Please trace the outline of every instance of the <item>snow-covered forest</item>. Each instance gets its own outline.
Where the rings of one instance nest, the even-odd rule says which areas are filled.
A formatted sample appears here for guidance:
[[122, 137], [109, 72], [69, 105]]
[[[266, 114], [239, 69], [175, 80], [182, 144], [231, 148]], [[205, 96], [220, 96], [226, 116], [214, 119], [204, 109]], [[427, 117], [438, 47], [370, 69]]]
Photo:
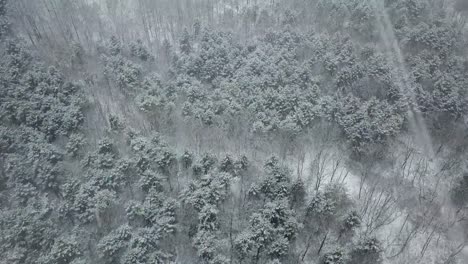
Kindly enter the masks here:
[[0, 0], [0, 264], [192, 264], [285, 264], [300, 263], [327, 264], [468, 264], [468, 1], [462, 0]]

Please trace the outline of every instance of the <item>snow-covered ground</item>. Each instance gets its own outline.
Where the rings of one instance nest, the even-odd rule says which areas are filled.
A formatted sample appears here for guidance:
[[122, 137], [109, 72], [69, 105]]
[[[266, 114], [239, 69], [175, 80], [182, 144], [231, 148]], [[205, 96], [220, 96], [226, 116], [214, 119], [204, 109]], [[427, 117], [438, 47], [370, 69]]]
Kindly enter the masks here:
[[[421, 164], [413, 162], [405, 166], [406, 171], [403, 176], [406, 180], [396, 180], [391, 178], [400, 177], [395, 169], [405, 161], [400, 157], [396, 159], [393, 167], [384, 168], [376, 174], [375, 169], [367, 172], [362, 168], [351, 168], [343, 160], [339, 150], [331, 149], [321, 150], [327, 154], [320, 154], [317, 150], [309, 149], [305, 157], [304, 166], [302, 177], [308, 185], [310, 195], [315, 192], [317, 177], [317, 168], [312, 170], [312, 166], [319, 166], [320, 174], [322, 183], [320, 188], [330, 183], [342, 183], [346, 188], [350, 197], [354, 200], [357, 210], [362, 213], [363, 223], [360, 236], [368, 235], [375, 236], [384, 243], [385, 253], [385, 263], [437, 263], [442, 257], [457, 251], [460, 245], [460, 237], [449, 236], [450, 231], [461, 234], [463, 230], [458, 227], [446, 224], [453, 219], [453, 210], [444, 197], [438, 197], [431, 203], [411, 204], [414, 196], [418, 192], [422, 195], [428, 194], [433, 188], [437, 188], [437, 184], [434, 180], [438, 165], [434, 159], [429, 160], [421, 156], [413, 157], [413, 160], [423, 161], [428, 170], [421, 176]], [[420, 219], [416, 216], [429, 217], [423, 213], [433, 212], [421, 207], [424, 205], [437, 207], [444, 199], [445, 203], [440, 206], [440, 215], [431, 219]], [[403, 186], [404, 181], [425, 176], [412, 186]], [[293, 168], [296, 166], [295, 161], [290, 161], [289, 166]], [[468, 254], [468, 246], [460, 254]], [[376, 216], [376, 212], [383, 213]], [[402, 185], [397, 187], [399, 181]], [[417, 190], [421, 188], [426, 190]]]

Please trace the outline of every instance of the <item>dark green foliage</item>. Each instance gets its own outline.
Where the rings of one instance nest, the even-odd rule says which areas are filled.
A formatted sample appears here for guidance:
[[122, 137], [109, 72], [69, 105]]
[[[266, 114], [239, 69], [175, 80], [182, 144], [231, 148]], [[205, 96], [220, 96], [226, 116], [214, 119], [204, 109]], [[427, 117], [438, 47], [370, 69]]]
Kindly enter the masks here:
[[290, 10], [286, 10], [283, 15], [283, 19], [282, 23], [283, 25], [287, 25], [292, 26], [297, 23], [297, 16]]
[[118, 259], [119, 255], [124, 247], [127, 245], [131, 237], [131, 231], [129, 226], [124, 225], [116, 229], [106, 236], [102, 238], [97, 247], [100, 257], [110, 262], [114, 260]]
[[[261, 197], [266, 198], [268, 202], [251, 215], [249, 219], [249, 226], [238, 235], [234, 243], [237, 252], [241, 259], [251, 258], [254, 262], [258, 260], [261, 255], [266, 254], [270, 260], [281, 259], [286, 257], [289, 253], [290, 242], [292, 242], [301, 226], [297, 220], [294, 211], [290, 209], [290, 197], [294, 200], [294, 194], [290, 192], [292, 186], [287, 168], [280, 166], [277, 158], [273, 156], [266, 161], [264, 166], [266, 174], [260, 183], [253, 185], [248, 194], [256, 200]], [[297, 203], [296, 199], [293, 203]]]
[[66, 149], [67, 153], [73, 157], [75, 157], [79, 156], [80, 153], [85, 144], [85, 140], [83, 136], [84, 135], [76, 134], [71, 134], [69, 138], [69, 140], [66, 146]]
[[458, 207], [461, 208], [465, 206], [468, 202], [468, 175], [464, 175], [461, 179], [460, 178], [451, 191], [451, 199], [454, 204]]
[[211, 232], [203, 231], [199, 231], [196, 235], [194, 239], [193, 245], [197, 248], [197, 254], [202, 263], [215, 264], [225, 264], [229, 263], [229, 259], [226, 257], [217, 253], [216, 252], [219, 247], [216, 236]]
[[166, 39], [164, 39], [162, 43], [162, 56], [165, 62], [169, 62], [172, 58], [171, 59], [172, 46], [170, 42]]
[[142, 74], [140, 66], [135, 64], [118, 53], [113, 56], [102, 55], [102, 61], [105, 66], [104, 73], [115, 81], [119, 88], [123, 89], [124, 91], [129, 92], [137, 88], [140, 83]]
[[207, 174], [202, 176], [201, 178], [190, 183], [187, 189], [183, 191], [181, 196], [183, 202], [192, 206], [196, 209], [200, 210], [207, 204], [216, 205], [224, 200], [228, 194], [228, 189], [230, 182], [232, 176], [226, 173], [220, 172], [214, 172], [211, 174]]
[[258, 190], [266, 197], [273, 200], [278, 199], [289, 197], [291, 185], [290, 174], [288, 168], [280, 166], [277, 158], [274, 156], [267, 160], [264, 167], [267, 174], [263, 177], [262, 181], [258, 185]]
[[193, 162], [193, 154], [191, 152], [187, 151], [185, 151], [180, 159], [182, 164], [183, 168], [186, 169], [190, 168]]
[[217, 162], [217, 158], [213, 155], [209, 153], [205, 153], [200, 162], [203, 168], [203, 172], [206, 174], [212, 169], [214, 169], [214, 166]]
[[160, 192], [163, 188], [162, 182], [164, 181], [164, 177], [158, 173], [150, 170], [146, 170], [141, 174], [140, 183], [141, 188], [146, 192], [147, 192], [152, 189], [160, 190]]
[[268, 203], [261, 209], [259, 213], [253, 213], [250, 218], [249, 227], [238, 235], [234, 243], [237, 251], [241, 259], [250, 258], [258, 260], [259, 254], [264, 252], [272, 259], [285, 257], [287, 255], [289, 244], [296, 234], [299, 226], [293, 212], [288, 207], [286, 200], [279, 200], [274, 202]]
[[63, 154], [53, 145], [48, 142], [43, 133], [25, 127], [22, 131], [0, 127], [0, 131], [2, 134], [2, 147], [1, 152], [4, 156], [4, 174], [7, 189], [16, 190], [12, 193], [16, 198], [15, 202], [24, 203], [33, 198], [41, 192], [48, 192], [57, 193], [60, 182], [66, 174], [63, 167]]
[[219, 221], [218, 217], [219, 213], [218, 207], [222, 204], [229, 194], [229, 187], [231, 183], [232, 176], [224, 172], [212, 172], [214, 173], [204, 175], [201, 178], [190, 183], [188, 187], [181, 193], [181, 201], [185, 204], [192, 206], [198, 213], [198, 222], [197, 231], [193, 238], [193, 244], [196, 249], [199, 259], [205, 263], [228, 263], [228, 259], [219, 252], [220, 247], [217, 243], [220, 238], [218, 237]]
[[156, 161], [159, 170], [160, 170], [167, 175], [170, 174], [171, 169], [174, 167], [177, 161], [177, 160], [174, 153], [173, 154], [170, 150], [164, 149]]
[[6, 10], [7, 3], [7, 0], [1, 0], [0, 3], [0, 15], [2, 16], [6, 15], [7, 8]]
[[78, 84], [67, 82], [64, 77], [56, 68], [52, 67], [47, 68], [39, 64], [31, 63], [31, 57], [20, 44], [15, 44], [9, 41], [5, 56], [0, 63], [0, 72], [4, 73], [0, 85], [2, 96], [0, 100], [0, 119], [4, 122], [20, 125], [28, 126], [45, 134], [47, 139], [51, 141], [62, 135], [67, 135], [79, 129], [83, 121], [82, 109], [84, 105], [84, 99], [81, 88]]
[[197, 18], [193, 24], [193, 34], [196, 38], [200, 33], [201, 29], [201, 21], [198, 19]]
[[135, 97], [135, 101], [139, 109], [158, 122], [160, 126], [165, 125], [164, 121], [169, 117], [175, 109], [175, 105], [174, 103], [178, 96], [174, 92], [173, 87], [164, 85], [163, 84], [159, 76], [155, 75], [150, 77], [145, 78], [142, 83], [138, 89], [137, 95]]
[[193, 176], [198, 177], [202, 175], [204, 170], [201, 164], [193, 164], [192, 167], [192, 172]]
[[[459, 14], [446, 2], [422, 0], [401, 0], [383, 1], [404, 61], [385, 47], [393, 45], [380, 33], [381, 11], [373, 1], [258, 1], [229, 5], [221, 1], [194, 1], [183, 7], [170, 1], [139, 1], [135, 6], [121, 1], [105, 1], [91, 5], [84, 1], [0, 1], [0, 263], [33, 264], [234, 263], [269, 263], [374, 264], [383, 263], [385, 247], [377, 238], [357, 239], [375, 234], [385, 234], [390, 225], [372, 229], [381, 214], [378, 203], [385, 199], [380, 189], [388, 186], [368, 187], [382, 179], [388, 180], [394, 197], [396, 208], [410, 212], [399, 235], [404, 236], [410, 226], [418, 227], [419, 212], [401, 197], [399, 185], [421, 185], [419, 203], [426, 202], [432, 186], [430, 169], [453, 155], [450, 143], [457, 146], [457, 156], [464, 157], [464, 123], [467, 119], [468, 58], [466, 52], [466, 28]], [[424, 168], [411, 156], [407, 170], [410, 175], [425, 169], [424, 176], [411, 181], [392, 172], [398, 172], [399, 146], [407, 144], [410, 111], [417, 112], [425, 119], [430, 133], [453, 130], [453, 134], [434, 137], [434, 143], [442, 144], [434, 159]], [[312, 190], [308, 179], [293, 173], [288, 167], [298, 160], [298, 174], [302, 163], [309, 157], [310, 142], [319, 143], [313, 148], [336, 148], [339, 161], [330, 182]], [[443, 165], [436, 185], [449, 187], [456, 214], [435, 196], [432, 210], [449, 212], [448, 216], [463, 217], [468, 198], [468, 176], [463, 176], [450, 187], [446, 176], [453, 169]], [[443, 228], [436, 228], [417, 258], [444, 261], [455, 243], [445, 243], [453, 236]], [[379, 175], [363, 179], [358, 201], [354, 201], [343, 184], [353, 183], [366, 156], [371, 158]], [[418, 238], [440, 220], [438, 213], [416, 233]], [[390, 165], [376, 163], [375, 148], [382, 152]], [[324, 176], [328, 182], [330, 160], [323, 160]], [[429, 255], [435, 241], [436, 236], [439, 256]], [[257, 162], [267, 155], [274, 155], [261, 166]], [[99, 46], [93, 41], [111, 37]], [[338, 175], [342, 170], [350, 170], [350, 176]], [[26, 43], [16, 39], [15, 35], [27, 38]], [[422, 245], [409, 240], [408, 246]], [[107, 11], [99, 13], [101, 3]], [[404, 254], [413, 255], [413, 247]]]
[[4, 36], [8, 34], [10, 30], [10, 25], [9, 20], [7, 16], [7, 0], [0, 0], [0, 40], [2, 40]]
[[189, 54], [191, 51], [192, 50], [190, 36], [187, 30], [188, 29], [185, 29], [179, 42], [180, 51], [185, 54]]
[[351, 204], [350, 198], [348, 196], [345, 188], [341, 185], [338, 184], [334, 185], [325, 186], [325, 190], [317, 192], [310, 202], [307, 208], [307, 216], [311, 217], [323, 225], [322, 227], [333, 225], [339, 218], [345, 214], [346, 210]]
[[122, 49], [120, 40], [115, 36], [112, 36], [110, 39], [109, 43], [107, 44], [110, 55], [115, 56], [121, 53]]
[[382, 102], [377, 99], [373, 98], [366, 102], [363, 102], [359, 99], [351, 95], [344, 98], [343, 99], [336, 115], [337, 122], [342, 127], [345, 134], [355, 149], [359, 151], [369, 143], [383, 143], [387, 139], [397, 134], [400, 130], [403, 123], [403, 117], [398, 113], [396, 109], [384, 101]]
[[337, 251], [330, 253], [325, 254], [323, 257], [322, 264], [342, 264], [346, 263], [345, 261], [344, 254], [342, 251], [338, 250]]
[[130, 49], [131, 55], [143, 61], [147, 61], [151, 59], [152, 56], [151, 55], [143, 44], [143, 43], [139, 38], [137, 41], [130, 44]]
[[382, 263], [382, 255], [381, 257], [382, 250], [380, 242], [375, 238], [368, 238], [363, 241], [352, 250], [350, 254], [350, 259], [349, 264], [375, 264]]
[[161, 138], [158, 133], [150, 139], [142, 137], [135, 137], [130, 140], [130, 145], [135, 155], [137, 169], [141, 172], [145, 172], [147, 170], [153, 170], [160, 173], [166, 177], [171, 177], [176, 169], [177, 160], [176, 155], [167, 145]]
[[[135, 162], [121, 157], [116, 147], [109, 138], [99, 141], [96, 151], [85, 156], [82, 161], [82, 183], [70, 181], [64, 185], [63, 193], [66, 198], [63, 213], [71, 219], [76, 219], [83, 224], [88, 224], [96, 221], [99, 226], [103, 222], [111, 221], [113, 212], [120, 202], [118, 199], [121, 191], [135, 181], [132, 177], [136, 175], [137, 168]], [[158, 187], [158, 181], [150, 178], [146, 174], [140, 178], [141, 180], [141, 188], [145, 190], [152, 187]]]
[[220, 165], [220, 170], [224, 172], [231, 173], [235, 172], [234, 171], [234, 163], [232, 159], [229, 155], [227, 155], [221, 160]]
[[[12, 210], [2, 210], [0, 220], [0, 229], [2, 233], [0, 240], [0, 244], [2, 259], [10, 263], [20, 264], [21, 263], [35, 263], [39, 257], [53, 248], [54, 241], [57, 237], [58, 233], [56, 229], [52, 218], [48, 217], [50, 210], [40, 205], [30, 205], [23, 208], [16, 208]], [[60, 257], [60, 253], [55, 251], [56, 257]]]
[[[187, 31], [183, 34], [181, 45], [184, 51], [173, 62], [171, 70], [171, 80], [181, 87], [187, 99], [181, 106], [183, 117], [201, 120], [204, 125], [226, 128], [233, 127], [238, 120], [237, 116], [248, 115], [248, 129], [257, 133], [278, 136], [288, 144], [294, 138], [313, 126], [320, 119], [328, 120], [339, 125], [351, 146], [353, 151], [359, 154], [365, 153], [373, 146], [385, 143], [402, 132], [404, 122], [407, 117], [409, 104], [438, 118], [436, 124], [459, 118], [466, 112], [464, 94], [467, 77], [461, 62], [465, 60], [460, 49], [464, 42], [461, 38], [460, 25], [445, 19], [447, 12], [422, 0], [415, 5], [400, 1], [386, 3], [405, 57], [408, 61], [409, 82], [403, 86], [398, 80], [402, 70], [392, 62], [394, 58], [377, 48], [381, 43], [377, 19], [378, 11], [373, 3], [352, 1], [332, 3], [320, 2], [319, 12], [334, 14], [331, 23], [344, 29], [323, 33], [301, 34], [298, 24], [302, 15], [293, 10], [285, 12], [280, 22], [288, 27], [267, 32], [262, 38], [243, 45], [237, 42], [233, 35], [207, 28], [202, 30], [201, 38], [192, 38]], [[441, 11], [431, 19], [431, 8]], [[345, 17], [351, 21], [343, 21]]]
[[291, 193], [290, 197], [292, 206], [295, 208], [300, 208], [304, 205], [305, 201], [306, 194], [307, 194], [305, 185], [301, 178], [299, 178], [292, 184], [291, 189]]
[[175, 212], [178, 206], [177, 202], [173, 199], [164, 197], [164, 194], [153, 189], [149, 193], [146, 198], [143, 204], [144, 217], [148, 225], [156, 228], [158, 233], [160, 237], [164, 237], [169, 234], [173, 234], [176, 229], [175, 223], [176, 224]]
[[80, 67], [84, 64], [85, 56], [86, 55], [82, 45], [79, 43], [73, 43], [71, 48], [72, 56], [71, 61], [74, 66]]
[[112, 131], [120, 131], [124, 129], [125, 127], [124, 123], [123, 122], [119, 117], [114, 115], [110, 115], [109, 117], [109, 121], [110, 127]]
[[[329, 241], [335, 241], [342, 245], [348, 245], [354, 235], [353, 228], [358, 226], [357, 220], [353, 218], [350, 221], [350, 215], [354, 217], [356, 215], [350, 211], [352, 204], [351, 200], [343, 186], [339, 184], [326, 185], [323, 190], [319, 190], [312, 198], [305, 209], [304, 222], [304, 230], [310, 232], [307, 243], [313, 243], [318, 249], [319, 255]], [[338, 261], [343, 261], [343, 252], [340, 257], [323, 255], [323, 261], [336, 259], [337, 263], [342, 263]], [[345, 230], [344, 226], [349, 225], [356, 225]]]
[[249, 162], [248, 158], [244, 155], [243, 155], [237, 160], [236, 160], [234, 165], [235, 167], [238, 171], [245, 171], [247, 170], [249, 166]]
[[361, 223], [361, 220], [357, 212], [356, 211], [352, 211], [345, 219], [343, 223], [343, 229], [346, 230], [352, 230], [359, 227]]
[[75, 238], [71, 237], [64, 238], [60, 238], [56, 239], [48, 255], [38, 261], [41, 263], [48, 264], [48, 263], [67, 264], [72, 263], [73, 260], [77, 258], [81, 255], [81, 250], [78, 243]]

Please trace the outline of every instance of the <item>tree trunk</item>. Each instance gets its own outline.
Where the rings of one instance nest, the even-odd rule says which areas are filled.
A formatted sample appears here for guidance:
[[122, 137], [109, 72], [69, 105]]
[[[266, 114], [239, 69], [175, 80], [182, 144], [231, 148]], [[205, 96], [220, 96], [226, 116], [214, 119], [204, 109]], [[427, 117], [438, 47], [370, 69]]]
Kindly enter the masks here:
[[328, 230], [324, 237], [318, 250], [317, 254], [318, 256], [321, 252], [323, 248], [323, 245], [324, 247], [328, 234]]

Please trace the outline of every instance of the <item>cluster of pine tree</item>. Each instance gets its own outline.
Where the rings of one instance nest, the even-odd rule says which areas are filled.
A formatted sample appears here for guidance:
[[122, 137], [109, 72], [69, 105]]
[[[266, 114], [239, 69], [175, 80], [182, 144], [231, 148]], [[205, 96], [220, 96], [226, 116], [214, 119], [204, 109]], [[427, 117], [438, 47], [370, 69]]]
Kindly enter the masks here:
[[[373, 1], [337, 0], [296, 1], [248, 6], [238, 13], [217, 10], [222, 18], [243, 21], [242, 29], [215, 27], [214, 9], [205, 14], [209, 19], [195, 20], [174, 38], [163, 38], [157, 48], [151, 46], [150, 35], [156, 35], [148, 24], [148, 34], [129, 40], [118, 34], [97, 40], [90, 36], [80, 40], [80, 30], [62, 32], [67, 42], [54, 55], [52, 41], [44, 25], [21, 24], [17, 12], [26, 12], [27, 2], [0, 0], [0, 264], [161, 263], [256, 263], [378, 264], [390, 262], [407, 248], [414, 236], [429, 231], [431, 239], [422, 245], [421, 260], [435, 235], [450, 240], [449, 227], [431, 222], [442, 219], [444, 203], [415, 182], [425, 182], [422, 178], [399, 182], [401, 190], [420, 191], [419, 199], [386, 199], [385, 186], [373, 187], [354, 198], [344, 178], [335, 177], [336, 168], [328, 182], [322, 179], [325, 158], [313, 160], [309, 173], [293, 172], [291, 160], [301, 155], [312, 137], [325, 134], [340, 151], [350, 168], [392, 162], [395, 145], [406, 135], [413, 133], [411, 113], [421, 115], [433, 139], [434, 154], [448, 160], [436, 175], [444, 186], [456, 219], [462, 224], [464, 241], [468, 240], [468, 229], [465, 216], [468, 212], [468, 176], [461, 177], [468, 144], [465, 121], [468, 117], [468, 72], [467, 29], [463, 15], [453, 10], [451, 5], [429, 0], [391, 0], [384, 3], [407, 67], [402, 69], [385, 47], [378, 24], [382, 10]], [[382, 235], [391, 216], [385, 212], [389, 207], [403, 213], [401, 230], [409, 233], [406, 241], [383, 241]], [[463, 247], [442, 254], [434, 263], [456, 263]], [[433, 218], [429, 225], [417, 209], [424, 202]], [[367, 172], [362, 174], [362, 183], [369, 177], [380, 177]], [[385, 246], [401, 247], [401, 252], [393, 252]]]

